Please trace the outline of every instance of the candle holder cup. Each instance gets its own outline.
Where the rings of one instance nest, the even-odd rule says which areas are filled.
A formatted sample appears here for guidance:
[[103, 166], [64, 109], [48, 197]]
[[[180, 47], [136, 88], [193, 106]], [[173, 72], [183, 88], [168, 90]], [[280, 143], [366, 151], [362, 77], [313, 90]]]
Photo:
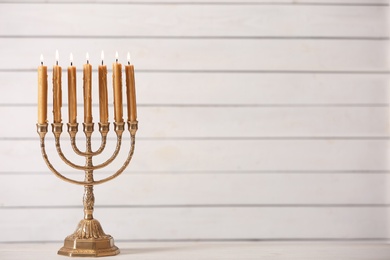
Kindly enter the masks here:
[[85, 172], [85, 177], [84, 181], [74, 180], [64, 176], [56, 170], [49, 160], [45, 147], [45, 137], [48, 131], [48, 123], [37, 124], [37, 129], [40, 139], [41, 153], [48, 167], [56, 176], [65, 181], [70, 183], [84, 186], [84, 195], [83, 199], [84, 211], [84, 218], [79, 223], [74, 233], [65, 238], [64, 245], [58, 252], [59, 255], [75, 257], [88, 257], [111, 256], [119, 254], [119, 249], [115, 246], [113, 237], [104, 232], [98, 220], [94, 219], [93, 214], [95, 200], [93, 190], [94, 185], [101, 184], [113, 179], [121, 174], [129, 164], [133, 155], [135, 146], [135, 137], [138, 126], [138, 121], [127, 122], [130, 138], [130, 149], [127, 158], [121, 168], [111, 175], [103, 179], [95, 181], [93, 175], [94, 171], [105, 167], [115, 160], [120, 150], [122, 143], [122, 136], [125, 129], [125, 122], [114, 122], [114, 130], [116, 134], [116, 147], [111, 157], [104, 162], [98, 165], [93, 165], [93, 157], [97, 156], [103, 152], [105, 148], [107, 140], [107, 135], [109, 131], [109, 123], [99, 123], [99, 131], [101, 135], [101, 146], [94, 152], [91, 146], [91, 137], [94, 130], [94, 123], [83, 123], [83, 129], [86, 141], [86, 147], [85, 151], [81, 151], [76, 144], [76, 137], [78, 130], [78, 123], [67, 123], [68, 131], [72, 148], [76, 154], [85, 158], [85, 165], [77, 165], [68, 160], [63, 153], [61, 147], [60, 139], [63, 129], [63, 123], [52, 123], [52, 131], [54, 135], [55, 145], [59, 157], [68, 165], [77, 170], [81, 170]]

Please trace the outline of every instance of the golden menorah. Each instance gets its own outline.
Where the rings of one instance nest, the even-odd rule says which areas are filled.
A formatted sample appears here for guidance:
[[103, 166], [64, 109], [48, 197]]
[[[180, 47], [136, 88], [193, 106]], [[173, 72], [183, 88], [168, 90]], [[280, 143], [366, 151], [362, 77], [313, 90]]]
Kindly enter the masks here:
[[87, 54], [87, 62], [84, 66], [83, 92], [84, 96], [84, 114], [83, 131], [85, 135], [86, 146], [84, 152], [77, 146], [76, 136], [78, 131], [76, 95], [76, 70], [71, 61], [71, 65], [68, 69], [68, 79], [69, 121], [66, 126], [70, 139], [71, 146], [75, 154], [85, 158], [85, 165], [78, 165], [70, 161], [64, 154], [61, 148], [60, 138], [63, 131], [63, 124], [61, 120], [62, 93], [61, 88], [61, 78], [62, 70], [58, 63], [58, 51], [56, 57], [57, 61], [53, 69], [53, 111], [54, 117], [52, 125], [52, 131], [54, 135], [55, 145], [58, 155], [66, 164], [75, 169], [85, 172], [84, 181], [79, 181], [66, 177], [56, 170], [50, 161], [46, 152], [45, 143], [45, 137], [48, 131], [47, 112], [47, 67], [43, 65], [43, 61], [41, 56], [41, 65], [38, 69], [38, 118], [37, 129], [40, 139], [41, 153], [49, 169], [58, 177], [67, 182], [84, 186], [84, 195], [83, 199], [84, 211], [84, 218], [79, 223], [75, 232], [65, 238], [64, 245], [57, 254], [68, 256], [90, 256], [94, 257], [103, 256], [110, 256], [119, 254], [119, 249], [115, 246], [113, 237], [104, 232], [98, 220], [94, 219], [93, 214], [95, 200], [93, 190], [94, 185], [101, 184], [113, 179], [121, 174], [129, 164], [133, 155], [135, 146], [135, 137], [138, 127], [135, 92], [134, 68], [130, 63], [128, 54], [128, 63], [125, 67], [126, 76], [128, 119], [127, 124], [130, 135], [130, 149], [126, 159], [121, 167], [113, 174], [108, 177], [98, 180], [94, 180], [94, 171], [105, 167], [114, 161], [122, 147], [122, 136], [125, 129], [122, 112], [122, 67], [117, 58], [113, 66], [114, 108], [115, 117], [114, 128], [116, 135], [116, 146], [112, 155], [104, 163], [93, 165], [93, 158], [99, 155], [105, 150], [110, 124], [108, 120], [107, 83], [107, 70], [103, 63], [103, 51], [102, 55], [102, 63], [99, 67], [99, 103], [100, 115], [99, 130], [101, 137], [101, 143], [99, 148], [93, 152], [91, 138], [94, 131], [94, 124], [92, 120], [92, 103], [91, 90], [92, 84], [91, 75], [92, 67], [89, 63]]

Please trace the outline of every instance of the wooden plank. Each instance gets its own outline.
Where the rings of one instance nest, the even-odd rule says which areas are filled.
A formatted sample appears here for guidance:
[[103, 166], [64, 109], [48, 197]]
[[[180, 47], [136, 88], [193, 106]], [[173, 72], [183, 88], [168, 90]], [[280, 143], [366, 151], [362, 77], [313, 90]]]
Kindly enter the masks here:
[[[128, 49], [132, 54], [132, 59], [137, 70], [188, 70], [204, 71], [215, 70], [252, 71], [263, 70], [280, 72], [285, 71], [358, 71], [381, 72], [388, 69], [386, 54], [388, 44], [384, 41], [359, 41], [353, 42], [346, 40], [335, 41], [331, 40], [314, 41], [310, 40], [274, 40], [206, 39], [77, 39], [77, 49], [73, 39], [22, 39], [7, 38], [0, 41], [0, 56], [4, 57], [0, 62], [0, 69], [14, 70], [27, 69], [35, 70], [39, 64], [39, 56], [42, 51], [49, 68], [53, 63], [55, 49], [60, 50], [60, 65], [67, 66], [69, 53], [74, 52], [74, 64], [80, 69], [85, 60], [85, 53], [89, 51], [91, 64], [96, 67], [100, 62], [101, 49], [105, 50], [107, 63], [111, 64], [116, 50], [121, 50], [119, 62], [124, 62]], [[39, 46], [39, 50], [35, 53], [25, 46]]]
[[[116, 245], [120, 248], [121, 253], [114, 258], [118, 260], [127, 260], [130, 256], [140, 260], [149, 260], [153, 259], [166, 260], [176, 259], [197, 260], [216, 260], [237, 259], [256, 260], [260, 259], [275, 260], [289, 260], [293, 259], [308, 260], [314, 259], [329, 260], [339, 259], [360, 260], [386, 260], [390, 254], [390, 247], [382, 241], [370, 242], [306, 242], [283, 242], [279, 241], [275, 242], [262, 241], [258, 242], [171, 242], [126, 242], [116, 241]], [[55, 259], [62, 260], [63, 256], [55, 255], [58, 249], [62, 247], [63, 243], [20, 243], [12, 244], [4, 244], [0, 249], [0, 256], [5, 260], [12, 260], [27, 259], [31, 260], [50, 259]]]
[[[365, 105], [388, 104], [387, 96], [389, 79], [387, 74], [298, 74], [240, 73], [150, 73], [138, 72], [136, 76], [137, 94], [137, 101], [140, 106], [161, 104], [166, 105], [190, 104], [199, 105], [298, 105], [333, 105], [337, 104], [354, 105]], [[0, 104], [25, 105], [36, 105], [37, 99], [37, 74], [34, 70], [29, 72], [0, 72], [0, 90], [8, 95], [0, 95]], [[82, 83], [82, 75], [80, 71], [77, 76], [78, 80], [78, 103], [83, 104]], [[93, 100], [98, 101], [97, 80], [97, 73], [93, 73], [94, 90], [93, 95]], [[64, 104], [67, 103], [67, 75], [64, 71], [63, 80]], [[110, 97], [112, 97], [112, 84], [110, 81], [108, 89]], [[48, 79], [51, 80], [51, 72]], [[109, 78], [111, 73], [110, 69]]]
[[[138, 107], [139, 120], [142, 127], [139, 133], [140, 138], [164, 138], [168, 137], [183, 138], [218, 138], [241, 137], [249, 138], [262, 137], [348, 137], [378, 137], [388, 136], [389, 124], [388, 107], [383, 107], [269, 107]], [[9, 107], [0, 107], [0, 117], [6, 122], [15, 121], [12, 128], [4, 128], [0, 134], [2, 138], [13, 138], [36, 137], [36, 131], [26, 131], [37, 123], [37, 109], [33, 107]], [[68, 121], [68, 107], [63, 107], [62, 116], [64, 122]], [[98, 105], [93, 108], [94, 121], [99, 122]], [[83, 108], [79, 107], [78, 119], [82, 122], [83, 118]], [[113, 121], [113, 107], [110, 108], [110, 121]], [[52, 114], [48, 113], [49, 121], [52, 122]], [[16, 118], [25, 118], [22, 120], [13, 120]], [[51, 105], [47, 111], [52, 111]], [[128, 119], [125, 111], [124, 118]]]
[[[386, 208], [361, 207], [355, 208], [310, 208], [288, 207], [279, 208], [271, 207], [199, 208], [100, 208], [96, 207], [95, 216], [101, 223], [105, 231], [113, 236], [118, 240], [139, 239], [267, 239], [312, 239], [316, 238], [329, 239], [341, 239], [358, 238], [365, 239], [386, 237]], [[82, 208], [68, 208], [66, 209], [36, 208], [32, 209], [0, 209], [0, 227], [2, 231], [0, 237], [0, 242], [35, 241], [58, 241], [73, 232], [78, 222], [82, 217]]]
[[[96, 206], [160, 206], [223, 205], [261, 205], [280, 206], [299, 205], [316, 206], [338, 205], [343, 206], [377, 204], [385, 205], [389, 201], [383, 196], [390, 181], [385, 174], [293, 174], [289, 173], [281, 174], [262, 174], [208, 173], [200, 174], [192, 173], [174, 174], [152, 173], [137, 174], [128, 172], [123, 174], [118, 180], [95, 187]], [[52, 206], [56, 207], [69, 206], [82, 206], [83, 187], [65, 183], [47, 174], [30, 173], [16, 174], [0, 174], [0, 207], [21, 207]], [[11, 194], [25, 194], [22, 196], [15, 196]], [[97, 173], [96, 178], [101, 176]], [[70, 173], [71, 177], [76, 175]]]
[[[365, 5], [369, 6], [374, 5], [388, 5], [388, 0], [307, 0], [303, 1], [291, 0], [275, 0], [271, 2], [268, 0], [253, 0], [242, 2], [237, 1], [239, 0], [212, 0], [214, 1], [206, 0], [169, 0], [171, 1], [163, 0], [155, 0], [152, 2], [146, 2], [142, 0], [116, 0], [115, 3], [134, 4], [139, 4], [152, 5], [159, 4], [161, 5], [166, 4], [168, 5], [173, 3], [176, 4], [189, 4], [193, 5], [200, 4], [229, 4], [246, 5], [250, 4], [277, 5], [285, 4], [302, 5], [308, 5], [315, 4], [327, 6], [330, 5], [339, 5], [343, 6], [358, 5]], [[80, 1], [74, 0], [18, 0], [14, 1], [8, 0], [0, 0], [0, 3], [71, 3], [88, 3], [92, 4], [99, 3], [109, 3], [114, 4], [106, 0], [84, 0]]]
[[[348, 5], [352, 5], [357, 4], [355, 5], [364, 4], [369, 5], [384, 4], [384, 5], [388, 4], [388, 0], [371, 0], [373, 1], [365, 0], [307, 0], [303, 1], [291, 0], [275, 0], [271, 2], [264, 0], [250, 0], [243, 3], [256, 3], [268, 5], [277, 4], [283, 4], [281, 3], [299, 5], [313, 4], [330, 5], [335, 4], [344, 5], [342, 4]], [[210, 3], [210, 0], [196, 0], [192, 1], [188, 0], [173, 0], [168, 3]], [[240, 2], [236, 0], [216, 0], [211, 3], [233, 3], [240, 4]], [[137, 0], [133, 1], [127, 0], [118, 0], [118, 2], [123, 2], [127, 3], [134, 2], [142, 2], [142, 0]], [[156, 0], [155, 3], [167, 3], [167, 0]], [[85, 0], [88, 1], [101, 2], [105, 2], [108, 0]], [[61, 0], [47, 0], [50, 2], [63, 1]], [[71, 2], [75, 0], [63, 0]]]
[[[260, 140], [253, 139], [243, 140], [162, 140], [144, 140], [137, 140], [137, 145], [133, 160], [127, 172], [144, 171], [162, 171], [171, 172], [194, 171], [294, 171], [351, 171], [388, 170], [387, 142], [380, 140]], [[38, 136], [36, 140], [11, 140], [1, 141], [0, 150], [2, 161], [1, 171], [6, 172], [50, 172], [41, 157]], [[58, 158], [53, 142], [47, 142], [47, 152], [50, 159], [58, 170], [69, 172], [69, 168]], [[128, 145], [124, 145], [123, 151], [106, 171], [113, 171], [119, 168], [123, 163], [127, 154]], [[64, 153], [74, 162], [84, 164], [84, 160], [75, 157], [68, 143], [64, 141]], [[104, 160], [113, 149], [114, 141], [108, 141], [107, 153], [96, 159], [96, 163]], [[24, 163], [17, 163], [21, 159]], [[99, 146], [95, 142], [93, 146]], [[81, 173], [79, 179], [83, 179]]]
[[[212, 36], [255, 37], [259, 36], [318, 37], [388, 37], [386, 25], [387, 9], [383, 7], [373, 6], [351, 6], [347, 8], [338, 6], [316, 5], [284, 5], [230, 4], [224, 5], [218, 4], [196, 5], [122, 4], [79, 4], [75, 6], [68, 3], [46, 4], [2, 4], [0, 14], [0, 36], [69, 36], [94, 37], [115, 36], [168, 36], [183, 37], [187, 36], [196, 37]], [[18, 21], [23, 19], [35, 22], [21, 25]], [[67, 20], [67, 26], [63, 26], [63, 20]]]

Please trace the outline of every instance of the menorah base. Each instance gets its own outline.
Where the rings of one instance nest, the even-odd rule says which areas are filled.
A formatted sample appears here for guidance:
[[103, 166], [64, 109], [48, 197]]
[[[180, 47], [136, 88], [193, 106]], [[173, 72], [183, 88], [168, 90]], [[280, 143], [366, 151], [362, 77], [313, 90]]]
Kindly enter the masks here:
[[119, 250], [114, 244], [114, 239], [109, 235], [105, 234], [98, 220], [91, 218], [93, 219], [84, 219], [80, 221], [76, 230], [73, 234], [65, 238], [64, 245], [58, 252], [57, 254], [72, 257], [90, 257], [113, 256], [119, 254]]
[[69, 236], [64, 240], [64, 245], [58, 252], [57, 254], [72, 257], [92, 257], [113, 256], [119, 254], [120, 250], [114, 244], [114, 239], [110, 236], [106, 238], [96, 238], [86, 239], [72, 238]]

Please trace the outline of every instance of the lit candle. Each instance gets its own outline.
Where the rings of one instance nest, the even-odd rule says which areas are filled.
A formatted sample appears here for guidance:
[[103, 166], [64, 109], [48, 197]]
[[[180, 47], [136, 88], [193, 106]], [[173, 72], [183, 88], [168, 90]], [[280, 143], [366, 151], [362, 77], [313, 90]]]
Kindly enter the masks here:
[[108, 123], [108, 105], [107, 84], [107, 68], [103, 63], [104, 57], [104, 53], [102, 50], [101, 54], [101, 58], [102, 62], [98, 69], [99, 87], [99, 102], [100, 122], [103, 123]]
[[40, 56], [41, 64], [38, 68], [38, 124], [46, 124], [47, 122], [47, 88], [48, 90], [47, 83], [47, 66], [43, 66], [43, 55]]
[[122, 70], [122, 66], [118, 61], [118, 54], [116, 51], [116, 60], [113, 64], [113, 78], [114, 98], [114, 116], [115, 122], [123, 122], [122, 91], [122, 73], [121, 68]]
[[84, 122], [87, 123], [92, 123], [92, 91], [91, 87], [92, 71], [92, 67], [89, 63], [89, 56], [87, 52], [86, 57], [87, 62], [83, 67], [83, 83], [84, 103]]
[[62, 68], [58, 65], [59, 59], [59, 54], [57, 49], [56, 52], [56, 63], [53, 67], [53, 109], [54, 123], [61, 123], [62, 119], [61, 118], [62, 96], [61, 82]]
[[136, 96], [135, 87], [134, 70], [134, 66], [130, 64], [130, 55], [128, 52], [127, 57], [128, 63], [125, 67], [126, 77], [127, 99], [127, 103], [128, 119], [131, 122], [136, 121], [137, 117]]
[[76, 123], [77, 121], [77, 108], [76, 87], [76, 68], [73, 64], [73, 56], [74, 55], [70, 54], [70, 65], [68, 68], [68, 101], [69, 123]]

